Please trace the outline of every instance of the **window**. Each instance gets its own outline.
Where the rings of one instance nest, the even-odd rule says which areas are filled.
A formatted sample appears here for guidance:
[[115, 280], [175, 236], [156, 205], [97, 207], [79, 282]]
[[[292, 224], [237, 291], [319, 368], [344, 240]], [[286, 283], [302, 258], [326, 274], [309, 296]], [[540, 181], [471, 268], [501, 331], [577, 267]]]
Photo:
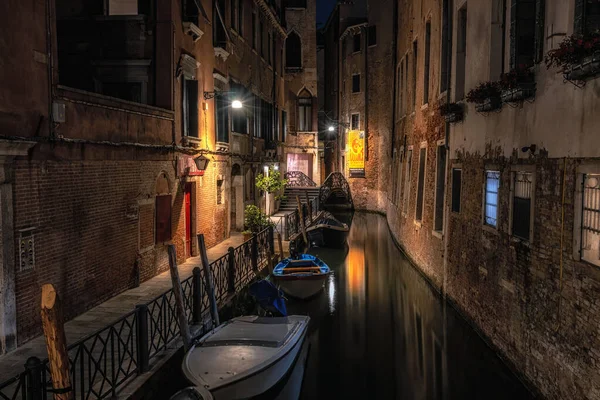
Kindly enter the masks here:
[[281, 121], [282, 127], [282, 142], [285, 142], [286, 139], [288, 126], [287, 125], [287, 112], [283, 110], [282, 111]]
[[405, 174], [404, 187], [403, 212], [406, 214], [408, 211], [409, 200], [409, 196], [411, 188], [411, 181], [412, 159], [412, 154], [413, 150], [409, 148], [408, 152], [406, 165], [407, 165]]
[[185, 136], [195, 137], [199, 137], [198, 124], [199, 115], [198, 108], [198, 81], [189, 79], [183, 78], [183, 105], [182, 109], [183, 113], [183, 132]]
[[[232, 127], [232, 131], [237, 133], [248, 134], [248, 121], [245, 109], [241, 108], [242, 109], [232, 109], [231, 113]], [[234, 98], [245, 99], [245, 88], [238, 84], [231, 84], [231, 90]]]
[[459, 213], [461, 209], [461, 197], [462, 175], [462, 170], [457, 168], [452, 168], [452, 203], [451, 208], [453, 212]]
[[360, 78], [361, 78], [360, 74], [356, 74], [352, 76], [352, 92], [355, 93], [359, 93], [361, 90], [361, 83]]
[[368, 46], [375, 46], [377, 43], [377, 30], [375, 25], [373, 25], [368, 27], [368, 33], [367, 31], [368, 41]]
[[430, 52], [431, 30], [431, 22], [427, 22], [426, 26], [425, 45], [425, 58], [424, 65], [423, 98], [423, 104], [427, 104], [429, 101], [429, 91], [430, 69]]
[[221, 179], [220, 179], [216, 181], [217, 188], [216, 186], [217, 201], [217, 205], [219, 205], [223, 204], [223, 182], [225, 182]]
[[451, 38], [453, 9], [451, 5], [452, 0], [443, 0], [442, 19], [441, 57], [440, 78], [440, 91], [443, 92], [448, 89], [448, 80], [451, 70], [449, 57], [451, 53], [452, 42]]
[[360, 52], [361, 50], [361, 34], [359, 33], [360, 34], [355, 34], [353, 37], [353, 52]]
[[[540, 11], [537, 7], [542, 7], [542, 1], [538, 0], [511, 0], [511, 22], [510, 61], [511, 69], [521, 65], [528, 66], [541, 59], [543, 49], [536, 50], [536, 47], [543, 47], [543, 20], [539, 21], [537, 18], [538, 12], [543, 15], [543, 7]], [[541, 24], [541, 30], [539, 30], [537, 24]]]
[[446, 160], [447, 152], [446, 145], [442, 144], [437, 146], [437, 153], [436, 184], [435, 205], [434, 226], [434, 230], [439, 232], [443, 231], [444, 213], [444, 203], [446, 183]]
[[225, 27], [225, 15], [223, 14], [225, 9], [225, 0], [215, 0], [213, 8], [213, 22], [212, 26], [213, 30], [213, 46], [216, 48], [226, 48], [227, 42], [227, 35]]
[[520, 171], [513, 173], [514, 179], [513, 183], [512, 210], [512, 235], [525, 240], [530, 240], [531, 221], [532, 209], [532, 196], [534, 187], [533, 182], [533, 173]]
[[286, 68], [302, 68], [302, 63], [301, 61], [302, 57], [302, 46], [301, 41], [299, 36], [296, 32], [292, 31], [288, 36], [286, 40]]
[[312, 131], [312, 98], [307, 91], [303, 91], [298, 99], [298, 131], [303, 132], [307, 132]]
[[240, 36], [243, 36], [243, 19], [244, 21], [243, 6], [244, 0], [238, 0], [238, 8], [237, 13], [238, 18], [237, 27]]
[[256, 50], [257, 44], [257, 25], [256, 27], [257, 21], [257, 17], [255, 13], [253, 13], [252, 18], [252, 47], [255, 51]]
[[418, 178], [416, 211], [415, 218], [416, 221], [422, 221], [423, 217], [424, 198], [425, 171], [426, 167], [427, 148], [425, 147], [420, 148]]
[[600, 174], [593, 173], [583, 174], [583, 190], [582, 201], [580, 204], [582, 212], [581, 215], [581, 259], [596, 265], [600, 265]]
[[215, 99], [215, 112], [217, 136], [217, 142], [224, 143], [229, 143], [229, 117], [228, 113], [229, 109], [229, 105], [226, 96], [216, 96]]
[[413, 45], [413, 58], [412, 79], [413, 79], [412, 86], [412, 110], [414, 110], [416, 105], [417, 89], [417, 71], [418, 49], [418, 42], [414, 40]]
[[467, 25], [467, 10], [466, 5], [458, 11], [458, 17], [457, 47], [456, 62], [456, 74], [455, 78], [456, 82], [455, 91], [455, 100], [458, 101], [463, 100], [465, 96], [465, 86], [466, 56]]
[[237, 30], [237, 18], [236, 14], [237, 6], [239, 0], [230, 0], [230, 10], [231, 28], [235, 30]]
[[138, 15], [138, 0], [108, 0], [108, 15]]
[[156, 214], [155, 218], [156, 224], [156, 230], [155, 243], [158, 244], [167, 242], [171, 240], [171, 203], [172, 199], [171, 195], [161, 195], [156, 197], [155, 202]]
[[354, 130], [359, 130], [360, 128], [360, 114], [359, 114], [356, 113], [351, 115], [351, 129]]
[[500, 176], [500, 171], [489, 171], [485, 170], [485, 195], [484, 224], [492, 227], [497, 228], [498, 207]]
[[182, 0], [183, 7], [183, 11], [182, 20], [185, 22], [191, 22], [196, 25], [200, 25], [198, 19], [201, 14], [208, 19], [203, 8], [197, 3], [193, 0]]
[[600, 28], [600, 2], [597, 0], [575, 0], [575, 14], [574, 29], [575, 33], [586, 34], [597, 32]]

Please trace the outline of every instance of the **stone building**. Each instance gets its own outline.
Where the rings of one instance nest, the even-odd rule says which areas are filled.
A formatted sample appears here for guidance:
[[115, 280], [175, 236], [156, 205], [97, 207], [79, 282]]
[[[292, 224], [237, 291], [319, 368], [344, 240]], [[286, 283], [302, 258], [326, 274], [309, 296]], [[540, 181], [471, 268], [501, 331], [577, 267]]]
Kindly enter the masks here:
[[9, 34], [0, 44], [0, 53], [7, 56], [0, 72], [0, 155], [3, 159], [0, 201], [2, 206], [1, 239], [0, 354], [10, 350], [40, 333], [39, 309], [41, 284], [54, 283], [63, 298], [67, 320], [168, 268], [166, 244], [175, 243], [179, 262], [198, 254], [195, 235], [203, 232], [209, 247], [227, 238], [232, 230], [242, 230], [244, 205], [266, 201], [254, 188], [255, 174], [281, 161], [277, 150], [287, 126], [291, 126], [285, 66], [285, 8], [280, 1], [248, 0], [93, 1], [73, 0], [48, 0], [42, 3], [2, 2], [0, 24]]
[[389, 77], [393, 67], [393, 19], [388, 5], [377, 2], [361, 1], [338, 3], [324, 28], [325, 54], [325, 68], [324, 121], [334, 128], [334, 132], [327, 132], [325, 158], [327, 172], [342, 171], [349, 180], [355, 205], [359, 208], [377, 210], [383, 210], [385, 206], [385, 193], [381, 188], [382, 182], [380, 178], [386, 169], [380, 162], [380, 156], [385, 148], [389, 148], [389, 141], [392, 124], [392, 108], [393, 93], [390, 89]]
[[[600, 173], [597, 130], [599, 114], [598, 91], [600, 87], [598, 61], [572, 58], [564, 69], [544, 66], [544, 58], [568, 36], [583, 34], [582, 42], [571, 46], [594, 46], [593, 34], [600, 28], [598, 2], [574, 0], [563, 1], [424, 1], [398, 1], [395, 95], [396, 114], [392, 148], [381, 161], [390, 168], [386, 212], [391, 231], [415, 264], [450, 298], [512, 366], [546, 398], [600, 399], [600, 377], [597, 370], [600, 342], [597, 336], [599, 276], [598, 177]], [[469, 92], [486, 81], [494, 88], [491, 92]], [[449, 103], [456, 116], [446, 115], [448, 123], [438, 107]]]

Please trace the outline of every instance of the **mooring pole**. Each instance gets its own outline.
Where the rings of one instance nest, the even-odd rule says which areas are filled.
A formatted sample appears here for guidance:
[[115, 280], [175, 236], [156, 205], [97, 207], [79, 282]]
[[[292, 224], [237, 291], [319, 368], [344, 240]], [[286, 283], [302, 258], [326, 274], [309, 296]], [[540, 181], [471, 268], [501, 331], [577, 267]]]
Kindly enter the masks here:
[[168, 248], [169, 264], [173, 290], [175, 297], [177, 315], [180, 327], [180, 332], [183, 342], [185, 352], [187, 352], [191, 347], [192, 342], [188, 322], [185, 311], [183, 297], [183, 291], [178, 272], [176, 257], [176, 249], [174, 245], [169, 245]]
[[304, 212], [303, 214], [302, 204], [299, 196], [297, 195], [296, 197], [299, 215], [299, 219], [301, 230], [306, 246], [309, 247], [309, 245], [307, 237], [306, 228], [304, 218]]
[[70, 364], [67, 350], [66, 337], [64, 329], [64, 323], [61, 300], [58, 294], [52, 284], [46, 284], [42, 286], [41, 313], [42, 325], [46, 342], [47, 351], [54, 395], [54, 400], [70, 400], [74, 399], [70, 378], [69, 368]]
[[220, 325], [217, 303], [214, 290], [213, 278], [212, 273], [209, 262], [203, 234], [199, 234], [197, 238], [198, 238], [198, 247], [200, 252], [205, 278], [205, 284], [210, 304], [210, 311], [212, 320], [215, 327]]
[[277, 237], [279, 249], [280, 255], [280, 260], [283, 260], [285, 257], [283, 251], [283, 247], [281, 234], [279, 233], [277, 233]]

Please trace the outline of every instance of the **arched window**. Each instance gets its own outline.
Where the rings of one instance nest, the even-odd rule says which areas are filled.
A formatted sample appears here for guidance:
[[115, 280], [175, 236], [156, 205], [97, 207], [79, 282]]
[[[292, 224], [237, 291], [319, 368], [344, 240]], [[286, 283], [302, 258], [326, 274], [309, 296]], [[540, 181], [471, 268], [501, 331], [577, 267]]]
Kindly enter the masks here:
[[307, 89], [303, 89], [300, 93], [298, 97], [297, 126], [298, 126], [297, 130], [300, 132], [308, 132], [312, 131], [312, 122], [313, 118], [312, 105], [313, 99], [311, 93]]
[[295, 68], [297, 69], [302, 67], [302, 46], [300, 38], [297, 33], [292, 31], [288, 36], [286, 40], [286, 68]]

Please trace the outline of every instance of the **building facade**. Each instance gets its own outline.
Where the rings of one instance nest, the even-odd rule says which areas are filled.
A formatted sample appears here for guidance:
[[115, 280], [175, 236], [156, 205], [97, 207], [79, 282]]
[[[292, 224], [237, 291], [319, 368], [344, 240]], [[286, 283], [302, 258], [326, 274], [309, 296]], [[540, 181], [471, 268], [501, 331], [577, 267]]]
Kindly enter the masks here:
[[[295, 79], [304, 79], [304, 71], [286, 79], [286, 3], [260, 0], [82, 1], [47, 1], [44, 6], [14, 2], [2, 3], [2, 27], [12, 32], [0, 46], [1, 54], [12, 54], [0, 73], [0, 155], [3, 159], [0, 198], [2, 204], [0, 354], [11, 350], [42, 332], [39, 313], [41, 284], [53, 283], [63, 298], [67, 320], [105, 300], [168, 269], [167, 244], [175, 243], [179, 262], [199, 254], [195, 235], [203, 233], [209, 248], [228, 237], [231, 231], [242, 231], [245, 204], [265, 204], [267, 198], [255, 189], [255, 175], [272, 166], [286, 165], [285, 144], [296, 145], [284, 135], [296, 124], [297, 105], [287, 94]], [[303, 14], [307, 25], [315, 27], [314, 0], [295, 5], [289, 13]], [[317, 48], [310, 28], [300, 33], [307, 47]], [[311, 60], [305, 60], [306, 71], [311, 70]], [[313, 144], [303, 146], [312, 151]]]

